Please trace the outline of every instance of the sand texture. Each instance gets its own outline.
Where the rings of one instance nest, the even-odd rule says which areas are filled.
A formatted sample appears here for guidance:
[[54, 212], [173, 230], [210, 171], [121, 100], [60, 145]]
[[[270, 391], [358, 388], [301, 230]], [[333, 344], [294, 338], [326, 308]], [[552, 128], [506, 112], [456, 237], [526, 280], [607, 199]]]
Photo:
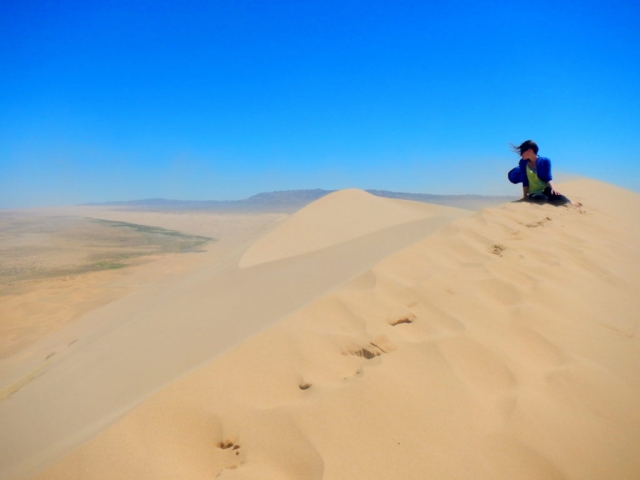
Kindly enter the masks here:
[[[403, 209], [404, 224], [377, 222], [343, 215], [343, 224], [314, 203], [238, 247], [224, 279], [225, 293], [257, 306], [234, 317], [222, 299], [206, 303], [206, 286], [220, 286], [211, 275], [216, 263], [172, 284], [176, 300], [193, 306], [179, 317], [187, 325], [211, 320], [217, 326], [206, 329], [208, 342], [215, 344], [214, 332], [241, 343], [153, 393], [110, 425], [33, 478], [42, 479], [349, 479], [640, 479], [640, 344], [638, 337], [640, 302], [640, 195], [596, 181], [582, 180], [560, 185], [561, 191], [584, 206], [573, 208], [513, 203], [468, 215], [452, 211]], [[70, 395], [45, 381], [62, 381], [72, 355], [0, 404], [3, 422], [11, 412], [24, 421], [28, 404], [64, 413], [54, 398]], [[47, 425], [57, 421], [43, 415], [35, 421], [51, 437], [31, 456], [13, 464], [15, 478], [58, 457], [73, 444], [66, 436], [80, 434]], [[118, 378], [142, 381], [154, 373], [159, 357], [148, 362], [119, 348], [125, 358], [114, 376], [95, 379], [90, 385], [107, 395], [115, 388], [131, 392], [133, 385], [118, 386]], [[86, 346], [78, 372], [97, 367], [90, 354], [99, 349], [105, 362], [114, 344], [150, 345], [145, 355], [153, 355], [151, 332], [128, 325], [119, 336]], [[186, 356], [185, 344], [198, 345], [196, 338], [179, 338], [170, 321], [177, 312], [168, 311], [166, 320], [157, 313], [154, 319], [171, 332], [163, 346]], [[378, 210], [360, 192], [344, 191], [334, 196], [335, 203], [356, 203], [363, 216], [374, 216]], [[93, 399], [69, 382], [74, 401], [66, 403], [82, 412]], [[228, 318], [241, 323], [246, 314], [262, 317], [234, 336]], [[311, 228], [331, 225], [318, 242], [293, 227]], [[338, 275], [329, 275], [372, 249], [377, 253]], [[269, 238], [295, 237], [298, 242], [279, 249]], [[187, 366], [164, 364], [175, 379]], [[286, 303], [279, 286], [300, 301]], [[208, 353], [229, 349], [223, 345], [213, 345]], [[393, 244], [392, 238], [406, 238], [405, 245]], [[332, 277], [321, 285], [314, 283], [322, 276]], [[391, 213], [399, 204], [384, 204]], [[143, 397], [141, 389], [129, 399]], [[121, 315], [134, 306], [122, 306]], [[74, 381], [89, 381], [78, 374]]]
[[[0, 416], [5, 427], [0, 432], [0, 470], [6, 478], [24, 478], [81, 444], [151, 393], [337, 287], [359, 275], [390, 254], [415, 242], [455, 219], [470, 215], [470, 211], [417, 204], [422, 214], [417, 218], [407, 215], [408, 222], [385, 229], [392, 221], [381, 216], [381, 227], [344, 242], [293, 257], [263, 263], [253, 267], [240, 269], [237, 264], [247, 249], [267, 233], [285, 228], [290, 215], [262, 213], [251, 215], [122, 211], [86, 207], [48, 211], [49, 215], [74, 215], [178, 230], [184, 234], [214, 237], [217, 241], [206, 243], [199, 252], [166, 256], [152, 263], [114, 272], [111, 282], [92, 286], [86, 274], [75, 278], [77, 292], [65, 291], [69, 295], [65, 305], [62, 295], [51, 295], [51, 289], [40, 288], [15, 296], [16, 303], [28, 304], [33, 324], [49, 325], [51, 311], [80, 303], [81, 292], [92, 297], [100, 293], [107, 303], [83, 314], [64, 327], [58, 324], [55, 333], [44, 335], [25, 349], [0, 361]], [[402, 205], [410, 212], [416, 208], [414, 203], [387, 200], [393, 205]], [[339, 202], [345, 210], [363, 207], [361, 203]], [[16, 342], [28, 332], [12, 329]], [[120, 292], [116, 299], [105, 299], [106, 292]], [[388, 216], [399, 214], [397, 208], [389, 211]], [[365, 199], [378, 199], [364, 193]]]

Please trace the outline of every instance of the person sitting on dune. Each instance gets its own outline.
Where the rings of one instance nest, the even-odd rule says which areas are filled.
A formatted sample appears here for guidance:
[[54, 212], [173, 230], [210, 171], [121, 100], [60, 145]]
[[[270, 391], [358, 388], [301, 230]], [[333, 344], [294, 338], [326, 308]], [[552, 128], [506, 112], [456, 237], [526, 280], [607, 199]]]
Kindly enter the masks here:
[[523, 201], [533, 202], [540, 204], [564, 205], [573, 203], [566, 197], [556, 190], [552, 184], [551, 163], [550, 159], [543, 157], [537, 155], [539, 149], [536, 143], [531, 140], [527, 140], [518, 146], [512, 145], [513, 150], [521, 156], [519, 166], [509, 172], [509, 179], [514, 183], [523, 183]]

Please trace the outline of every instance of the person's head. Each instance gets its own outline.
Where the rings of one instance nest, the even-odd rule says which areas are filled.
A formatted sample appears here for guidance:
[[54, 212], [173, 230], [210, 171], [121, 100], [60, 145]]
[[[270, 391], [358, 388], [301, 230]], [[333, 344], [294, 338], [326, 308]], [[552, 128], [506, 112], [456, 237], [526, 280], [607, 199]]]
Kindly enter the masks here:
[[512, 145], [513, 150], [517, 153], [524, 159], [530, 160], [534, 160], [537, 156], [538, 151], [538, 147], [536, 143], [532, 140], [528, 140], [517, 146]]

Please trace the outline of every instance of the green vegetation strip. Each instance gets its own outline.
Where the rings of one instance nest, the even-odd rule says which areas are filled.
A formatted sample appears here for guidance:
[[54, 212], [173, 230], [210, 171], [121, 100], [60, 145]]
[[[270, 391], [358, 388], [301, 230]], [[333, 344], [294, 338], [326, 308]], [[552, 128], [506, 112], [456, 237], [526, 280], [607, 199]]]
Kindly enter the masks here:
[[184, 253], [194, 251], [195, 248], [209, 241], [215, 241], [215, 239], [209, 237], [186, 234], [178, 231], [152, 226], [142, 225], [119, 221], [114, 221], [90, 219], [95, 222], [110, 227], [123, 229], [135, 233], [140, 234], [140, 238], [144, 238], [151, 245], [155, 245], [165, 252], [176, 251]]
[[97, 219], [90, 219], [93, 221], [105, 224], [112, 227], [118, 227], [129, 228], [141, 233], [178, 237], [191, 240], [198, 240], [203, 243], [208, 241], [215, 240], [215, 239], [208, 237], [185, 234], [178, 231], [163, 228], [159, 227], [136, 224], [126, 222]]
[[118, 269], [123, 268], [127, 266], [127, 265], [128, 264], [105, 261], [101, 261], [96, 264], [97, 268], [100, 269]]

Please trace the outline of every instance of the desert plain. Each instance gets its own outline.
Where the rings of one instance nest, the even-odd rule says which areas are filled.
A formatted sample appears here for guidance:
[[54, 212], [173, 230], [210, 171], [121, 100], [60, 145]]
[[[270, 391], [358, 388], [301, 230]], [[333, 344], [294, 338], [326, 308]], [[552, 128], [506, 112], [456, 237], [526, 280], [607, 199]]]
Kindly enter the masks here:
[[562, 207], [510, 202], [477, 211], [380, 197], [355, 189], [333, 192], [293, 213], [144, 211], [92, 206], [0, 213], [0, 479], [297, 479], [640, 479], [640, 251], [640, 194], [586, 178], [561, 184], [559, 189], [582, 206]]

